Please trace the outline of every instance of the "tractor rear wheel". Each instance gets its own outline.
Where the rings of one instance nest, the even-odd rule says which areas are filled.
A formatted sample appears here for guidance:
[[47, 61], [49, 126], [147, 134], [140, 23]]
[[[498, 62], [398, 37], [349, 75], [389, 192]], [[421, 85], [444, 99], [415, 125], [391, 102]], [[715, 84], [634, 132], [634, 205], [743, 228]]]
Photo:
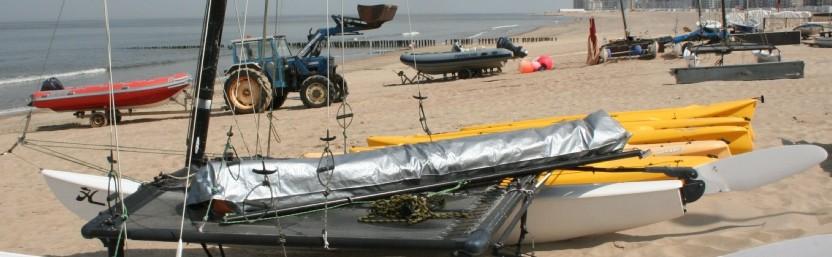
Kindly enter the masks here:
[[225, 83], [224, 92], [226, 103], [233, 112], [240, 114], [244, 114], [256, 112], [261, 112], [265, 110], [272, 104], [273, 96], [273, 91], [267, 77], [259, 70], [248, 68], [240, 68], [231, 73]]
[[313, 75], [304, 80], [301, 86], [300, 91], [301, 99], [305, 106], [312, 108], [317, 108], [325, 106], [331, 103], [335, 90], [332, 83], [324, 76], [318, 75]]

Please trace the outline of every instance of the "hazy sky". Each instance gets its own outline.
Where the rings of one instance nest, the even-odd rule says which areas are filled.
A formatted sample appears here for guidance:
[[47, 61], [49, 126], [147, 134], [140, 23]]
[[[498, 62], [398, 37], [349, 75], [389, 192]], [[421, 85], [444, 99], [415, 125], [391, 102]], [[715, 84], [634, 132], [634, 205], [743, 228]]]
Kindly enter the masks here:
[[[571, 8], [572, 0], [410, 0], [411, 13], [540, 13], [561, 8]], [[172, 17], [202, 17], [204, 10], [204, 0], [109, 0], [111, 19], [155, 18]], [[54, 21], [57, 16], [62, 0], [5, 0], [0, 11], [0, 22], [15, 21]], [[62, 19], [69, 20], [92, 20], [103, 19], [103, 0], [67, 0]], [[324, 14], [325, 8], [325, 0], [281, 0], [284, 15], [299, 14]], [[358, 3], [365, 4], [385, 3], [399, 5], [399, 14], [404, 14], [406, 10], [406, 2], [402, 0], [391, 0], [387, 1], [373, 0], [343, 0], [346, 13], [355, 13], [355, 7]], [[264, 0], [228, 0], [229, 5], [228, 11], [233, 13], [235, 2], [241, 11], [248, 1], [250, 15], [262, 15]], [[330, 0], [330, 12], [340, 12], [341, 0]], [[272, 7], [276, 4], [278, 0], [269, 0]]]

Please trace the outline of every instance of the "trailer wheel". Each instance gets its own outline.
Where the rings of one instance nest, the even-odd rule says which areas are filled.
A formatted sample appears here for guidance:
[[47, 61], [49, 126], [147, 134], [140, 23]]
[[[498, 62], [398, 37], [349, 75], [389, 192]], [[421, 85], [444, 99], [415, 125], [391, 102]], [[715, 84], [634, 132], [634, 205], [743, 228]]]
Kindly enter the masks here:
[[609, 50], [606, 46], [602, 46], [600, 49], [599, 54], [600, 58], [599, 63], [604, 63], [608, 61], [611, 54]]
[[98, 112], [94, 112], [90, 114], [90, 119], [89, 121], [90, 127], [95, 128], [102, 127], [107, 125], [107, 118], [104, 113]]
[[647, 58], [644, 58], [649, 60], [651, 59], [655, 59], [658, 56], [659, 46], [658, 42], [656, 41], [654, 41], [648, 45], [648, 50], [649, 54]]
[[474, 76], [474, 72], [472, 70], [468, 69], [464, 69], [464, 70], [459, 71], [457, 76], [458, 76], [459, 79], [468, 79], [473, 77]]
[[305, 106], [312, 108], [317, 108], [325, 106], [332, 102], [330, 97], [334, 92], [334, 88], [332, 84], [325, 76], [317, 75], [313, 75], [304, 80], [301, 86], [300, 91], [301, 99]]
[[690, 50], [690, 48], [694, 45], [690, 42], [686, 42], [681, 45], [680, 54], [681, 57], [685, 58], [691, 55], [692, 53]]
[[248, 68], [240, 68], [231, 73], [225, 83], [225, 90], [224, 94], [226, 103], [233, 112], [240, 114], [244, 114], [263, 111], [267, 109], [272, 102], [273, 98], [273, 91], [267, 77], [259, 70]]

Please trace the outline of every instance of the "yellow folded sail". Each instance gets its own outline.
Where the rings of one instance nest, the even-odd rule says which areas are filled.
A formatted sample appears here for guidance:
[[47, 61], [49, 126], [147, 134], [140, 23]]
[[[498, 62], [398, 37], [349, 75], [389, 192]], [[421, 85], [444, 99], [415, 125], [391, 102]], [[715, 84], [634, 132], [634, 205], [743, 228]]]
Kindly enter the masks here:
[[[683, 107], [659, 109], [609, 113], [611, 116], [620, 122], [650, 121], [663, 120], [690, 119], [714, 117], [735, 117], [750, 121], [753, 117], [757, 103], [757, 99], [745, 99], [740, 100], [711, 104], [712, 105], [694, 105]], [[461, 131], [489, 129], [504, 127], [513, 127], [516, 129], [545, 126], [554, 123], [569, 120], [581, 119], [587, 115], [578, 113], [578, 115], [558, 116], [535, 119], [478, 125], [463, 127]]]
[[[667, 129], [641, 129], [630, 131], [633, 134], [629, 141], [630, 144], [644, 144], [712, 140], [719, 140], [727, 142], [732, 153], [737, 154], [750, 151], [753, 147], [753, 141], [751, 130], [745, 127], [733, 126], [713, 126], [711, 127], [675, 128]], [[368, 146], [372, 147], [422, 143], [427, 142], [445, 140], [487, 134], [497, 132], [481, 132], [461, 131], [436, 134], [430, 136], [424, 135], [394, 136], [371, 136], [367, 138]]]

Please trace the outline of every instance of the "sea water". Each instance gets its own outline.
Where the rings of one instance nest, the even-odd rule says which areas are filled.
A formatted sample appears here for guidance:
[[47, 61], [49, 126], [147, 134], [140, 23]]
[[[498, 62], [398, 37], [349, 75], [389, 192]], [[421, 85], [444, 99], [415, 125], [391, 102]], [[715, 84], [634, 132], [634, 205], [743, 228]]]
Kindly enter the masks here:
[[[67, 86], [72, 86], [106, 83], [107, 40], [103, 20], [60, 21], [56, 31], [54, 22], [0, 22], [0, 76], [0, 110], [19, 109], [28, 103], [30, 94], [39, 88], [41, 82], [50, 77], [57, 77]], [[115, 81], [127, 81], [162, 76], [178, 72], [195, 73], [202, 22], [202, 18], [169, 18], [165, 19], [147, 19], [111, 20], [111, 27], [113, 76]], [[566, 21], [566, 17], [517, 14], [427, 14], [410, 16], [410, 23], [406, 14], [400, 13], [394, 20], [384, 24], [380, 29], [364, 31], [363, 35], [344, 36], [343, 40], [382, 40], [429, 39], [440, 40], [462, 38], [487, 38], [515, 35], [542, 26], [559, 24]], [[305, 42], [309, 31], [334, 25], [331, 19], [320, 16], [284, 16], [277, 19], [270, 17], [266, 33], [286, 35], [289, 42]], [[245, 36], [262, 37], [263, 18], [227, 17], [223, 31], [223, 42], [226, 46], [232, 40]], [[345, 49], [343, 56], [341, 49], [332, 48], [330, 52], [339, 64], [343, 58], [349, 61], [364, 58], [372, 53], [393, 49]], [[220, 72], [231, 64], [229, 48], [222, 48], [219, 65]], [[342, 40], [337, 36], [331, 40]]]

